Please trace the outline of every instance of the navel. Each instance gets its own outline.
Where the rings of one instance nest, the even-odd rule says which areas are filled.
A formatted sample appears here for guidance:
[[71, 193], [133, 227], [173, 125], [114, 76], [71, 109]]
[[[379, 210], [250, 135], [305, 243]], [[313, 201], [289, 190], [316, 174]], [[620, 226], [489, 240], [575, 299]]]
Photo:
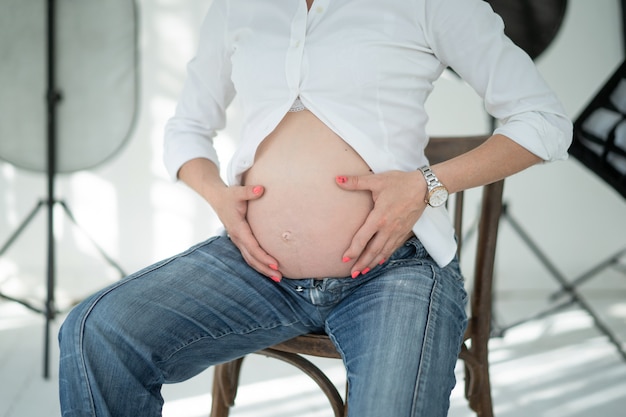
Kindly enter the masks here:
[[281, 234], [281, 239], [282, 237], [283, 242], [290, 243], [292, 240], [292, 234], [290, 231], [286, 231]]

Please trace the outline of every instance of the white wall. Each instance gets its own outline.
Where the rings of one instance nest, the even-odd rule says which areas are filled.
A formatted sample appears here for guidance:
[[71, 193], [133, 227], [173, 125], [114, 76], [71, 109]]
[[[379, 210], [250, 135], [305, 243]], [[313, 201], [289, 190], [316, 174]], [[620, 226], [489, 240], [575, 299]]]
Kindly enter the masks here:
[[[198, 27], [209, 2], [202, 0], [140, 0], [142, 65], [141, 114], [134, 135], [120, 154], [111, 161], [93, 170], [60, 176], [57, 183], [57, 197], [66, 201], [81, 225], [128, 273], [184, 249], [215, 231], [219, 225], [206, 204], [182, 185], [169, 182], [161, 163], [161, 142], [164, 123], [172, 113], [184, 76], [185, 63], [192, 56]], [[534, 168], [507, 181], [506, 194], [512, 212], [542, 247], [566, 273], [575, 274], [617, 249], [626, 242], [625, 201], [575, 160], [564, 162]], [[564, 24], [556, 40], [537, 62], [548, 83], [557, 91], [571, 117], [575, 118], [598, 88], [623, 59], [619, 0], [570, 0]], [[115, 273], [59, 210], [57, 222], [58, 297], [62, 306], [118, 278]], [[0, 286], [1, 292], [38, 298], [43, 294], [45, 277], [45, 217], [43, 211], [0, 260]], [[486, 120], [480, 101], [473, 92], [458, 80], [449, 77], [441, 79], [428, 105], [432, 120], [429, 131], [444, 134], [485, 132]], [[45, 192], [45, 179], [42, 175], [20, 170], [0, 161], [0, 246]], [[519, 274], [532, 273], [527, 261], [503, 242], [499, 268]], [[221, 153], [228, 156], [237, 133], [237, 111], [235, 107], [230, 113], [232, 125], [222, 136]]]

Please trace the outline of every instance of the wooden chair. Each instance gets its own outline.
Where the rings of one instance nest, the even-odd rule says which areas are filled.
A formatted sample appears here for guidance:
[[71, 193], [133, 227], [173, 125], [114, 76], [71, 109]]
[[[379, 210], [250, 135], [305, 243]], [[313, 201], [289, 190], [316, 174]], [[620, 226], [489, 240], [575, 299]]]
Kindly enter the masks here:
[[[469, 322], [459, 357], [465, 362], [465, 394], [470, 406], [479, 417], [492, 417], [493, 413], [489, 374], [488, 351], [488, 341], [490, 337], [492, 283], [498, 226], [501, 213], [503, 185], [504, 180], [483, 187], [482, 201], [477, 232], [473, 282], [470, 304]], [[347, 416], [347, 407], [338, 391], [322, 371], [301, 355], [341, 359], [328, 336], [311, 334], [298, 337], [255, 353], [282, 360], [295, 366], [311, 377], [319, 386], [328, 398], [335, 417]], [[240, 370], [244, 358], [240, 358], [215, 367], [213, 387], [211, 417], [227, 417], [236, 397]], [[448, 159], [472, 149], [485, 141], [488, 136], [472, 136], [470, 137], [450, 137], [432, 138], [426, 151], [432, 164]], [[453, 219], [459, 244], [459, 253], [463, 243], [461, 238], [463, 205], [463, 193], [456, 193], [454, 197]]]

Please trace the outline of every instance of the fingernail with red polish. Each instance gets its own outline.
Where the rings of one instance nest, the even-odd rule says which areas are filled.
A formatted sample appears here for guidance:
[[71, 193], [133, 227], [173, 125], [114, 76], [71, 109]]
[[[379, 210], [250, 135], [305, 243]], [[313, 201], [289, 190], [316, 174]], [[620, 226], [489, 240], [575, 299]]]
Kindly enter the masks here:
[[281, 278], [277, 276], [271, 276], [270, 279], [275, 282], [278, 283], [282, 282], [281, 281]]
[[262, 191], [263, 190], [262, 186], [256, 186], [253, 188], [253, 192], [255, 195], [259, 195]]
[[275, 264], [271, 264], [267, 266], [270, 266], [268, 267], [275, 271], [278, 271], [278, 266]]
[[346, 256], [342, 258], [342, 262], [345, 263], [350, 262], [351, 260], [351, 258]]
[[382, 259], [379, 263], [379, 265], [383, 265], [386, 261], [386, 259]]
[[337, 183], [342, 184], [346, 183], [348, 180], [346, 176], [337, 176], [336, 179]]
[[364, 275], [370, 271], [370, 268], [365, 268], [361, 273]]
[[354, 271], [351, 275], [351, 276], [354, 280], [356, 278], [360, 275], [360, 271]]

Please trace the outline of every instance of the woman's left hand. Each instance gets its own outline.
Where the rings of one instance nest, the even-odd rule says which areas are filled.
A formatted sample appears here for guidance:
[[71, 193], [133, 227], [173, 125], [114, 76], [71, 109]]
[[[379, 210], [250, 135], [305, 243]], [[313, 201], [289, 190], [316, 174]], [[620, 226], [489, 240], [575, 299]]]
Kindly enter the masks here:
[[350, 246], [343, 255], [344, 260], [356, 260], [351, 271], [354, 278], [369, 271], [389, 258], [389, 256], [407, 240], [413, 227], [424, 211], [425, 207], [426, 184], [422, 175], [419, 171], [404, 172], [398, 171], [390, 171], [385, 173], [360, 176], [338, 176], [335, 181], [343, 189], [349, 191], [371, 191], [374, 203], [374, 207], [359, 230], [355, 233]]

